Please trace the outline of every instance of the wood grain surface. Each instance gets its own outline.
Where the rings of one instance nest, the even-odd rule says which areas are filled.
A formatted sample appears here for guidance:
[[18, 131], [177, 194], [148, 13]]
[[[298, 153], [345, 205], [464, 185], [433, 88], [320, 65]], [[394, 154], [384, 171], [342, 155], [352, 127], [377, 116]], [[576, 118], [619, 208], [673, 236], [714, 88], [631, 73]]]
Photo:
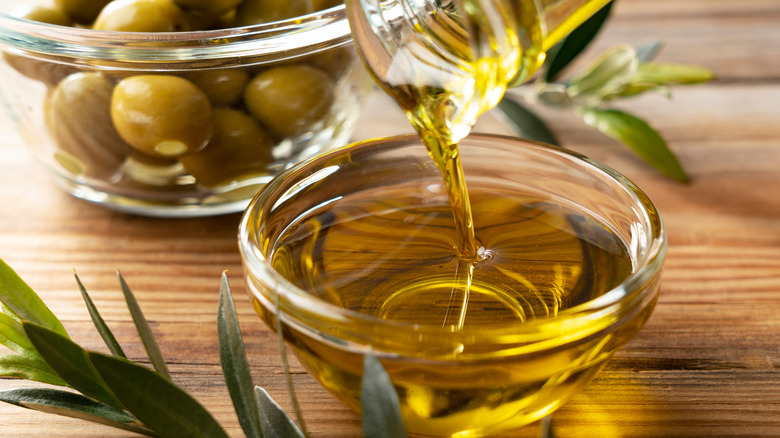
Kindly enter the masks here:
[[[671, 100], [652, 95], [621, 103], [621, 107], [649, 120], [666, 138], [693, 180], [688, 186], [672, 182], [646, 166], [623, 147], [588, 128], [569, 112], [538, 108], [541, 115], [554, 127], [563, 144], [618, 169], [643, 188], [658, 206], [667, 226], [669, 246], [659, 304], [647, 325], [584, 391], [553, 415], [557, 437], [780, 437], [780, 152], [780, 3], [776, 0], [618, 0], [611, 22], [589, 53], [590, 57], [616, 43], [642, 44], [660, 36], [667, 44], [659, 60], [698, 64], [714, 70], [718, 79], [706, 85], [675, 89]], [[78, 200], [60, 191], [32, 159], [9, 120], [2, 119], [0, 134], [0, 257], [17, 270], [60, 317], [75, 339], [88, 348], [104, 350], [81, 300], [72, 273], [75, 268], [131, 359], [144, 358], [116, 281], [116, 270], [120, 270], [136, 293], [177, 382], [199, 399], [235, 437], [242, 436], [221, 376], [216, 338], [216, 316], [220, 274], [228, 270], [254, 378], [288, 409], [289, 405], [275, 335], [263, 326], [246, 298], [236, 240], [239, 215], [188, 219], [161, 219], [124, 215]], [[361, 437], [359, 418], [322, 390], [297, 364], [293, 374], [311, 437]], [[0, 404], [0, 437], [118, 437], [130, 434], [101, 426]], [[377, 93], [368, 103], [356, 139], [410, 132], [404, 118], [386, 97]], [[485, 118], [478, 130], [507, 132], [497, 119]], [[500, 436], [533, 437], [540, 432], [536, 424]], [[0, 378], [0, 389], [17, 387], [23, 382]]]

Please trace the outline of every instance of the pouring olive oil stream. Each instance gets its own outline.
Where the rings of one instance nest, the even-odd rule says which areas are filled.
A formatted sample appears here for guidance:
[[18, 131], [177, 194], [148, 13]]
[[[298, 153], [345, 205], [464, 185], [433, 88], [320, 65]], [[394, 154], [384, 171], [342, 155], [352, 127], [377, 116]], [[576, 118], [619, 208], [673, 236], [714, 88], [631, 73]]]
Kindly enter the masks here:
[[[339, 306], [387, 319], [440, 325], [460, 330], [469, 325], [518, 321], [555, 315], [558, 311], [589, 300], [611, 289], [630, 273], [632, 261], [620, 239], [594, 221], [545, 199], [522, 199], [478, 189], [480, 199], [470, 199], [458, 150], [458, 142], [467, 136], [479, 116], [499, 102], [508, 86], [525, 81], [543, 64], [546, 50], [606, 4], [610, 0], [465, 0], [461, 3], [421, 0], [347, 0], [347, 11], [358, 51], [377, 82], [398, 102], [429, 152], [442, 177], [446, 201], [433, 205], [425, 195], [415, 196], [400, 190], [372, 193], [360, 199], [342, 200], [305, 219], [274, 251], [273, 266], [294, 284]], [[474, 206], [486, 231], [481, 238], [476, 233]], [[420, 312], [421, 305], [440, 310]]]
[[[357, 269], [336, 281], [332, 275], [336, 267], [345, 268], [349, 261], [324, 267], [316, 259], [332, 260], [318, 243], [301, 244], [293, 259], [309, 261], [298, 266], [319, 266], [316, 270], [294, 269], [287, 278], [304, 278], [306, 288], [320, 290], [320, 296], [331, 296], [333, 302], [386, 318], [417, 321], [421, 314], [410, 309], [430, 303], [443, 310], [443, 314], [434, 312], [431, 317], [440, 319], [444, 327], [464, 328], [472, 290], [479, 290], [484, 299], [500, 303], [512, 320], [554, 315], [559, 309], [584, 302], [608, 290], [624, 277], [614, 273], [631, 271], [626, 250], [606, 258], [615, 269], [602, 269], [607, 274], [592, 281], [581, 281], [586, 261], [609, 252], [600, 247], [615, 248], [623, 245], [605, 229], [595, 245], [577, 236], [582, 232], [569, 224], [576, 214], [540, 200], [526, 200], [519, 214], [517, 200], [506, 200], [483, 193], [475, 205], [494, 211], [482, 221], [493, 225], [501, 214], [526, 218], [524, 224], [514, 220], [501, 225], [508, 230], [519, 225], [527, 228], [526, 242], [511, 234], [500, 234], [490, 243], [476, 236], [473, 210], [458, 151], [458, 142], [468, 135], [478, 116], [498, 104], [508, 86], [526, 81], [542, 64], [547, 50], [602, 7], [609, 0], [465, 0], [461, 2], [433, 0], [347, 0], [347, 9], [355, 43], [366, 66], [383, 89], [397, 101], [420, 137], [441, 174], [449, 203], [424, 213], [408, 211], [411, 200], [384, 193], [382, 206], [365, 200], [341, 211], [356, 209], [369, 213], [355, 217], [329, 210], [330, 219], [312, 218], [319, 232], [309, 237], [341, 242], [341, 246], [362, 254], [360, 240], [371, 241], [377, 251], [430, 261], [450, 258], [442, 275], [441, 263], [428, 263], [429, 271], [417, 268], [401, 276], [405, 268], [392, 269], [396, 273], [384, 295], [372, 289], [372, 298], [357, 306], [344, 287], [365, 274]], [[405, 227], [404, 213], [431, 217], [450, 214], [454, 231], [454, 244], [431, 235], [426, 238], [435, 243], [406, 255], [396, 242], [438, 231], [415, 225]], [[376, 222], [374, 230], [356, 225], [358, 219], [367, 223], [372, 216], [399, 220], [402, 232], [386, 234]], [[535, 262], [538, 251], [522, 256], [533, 239], [540, 240], [550, 253]], [[387, 266], [392, 261], [382, 255], [371, 264]], [[290, 265], [281, 261], [291, 253], [283, 250], [275, 255], [280, 265]], [[556, 252], [564, 263], [547, 263]], [[496, 316], [478, 318], [475, 313], [473, 324]], [[306, 248], [321, 248], [317, 254], [306, 252]], [[518, 256], [524, 265], [536, 264], [518, 269]], [[539, 278], [541, 272], [549, 272], [549, 278]], [[339, 233], [351, 223], [355, 228]], [[590, 224], [588, 234], [599, 225]], [[479, 284], [474, 284], [476, 268]], [[355, 292], [368, 290], [362, 285]]]
[[[484, 170], [494, 168], [500, 176], [502, 163], [490, 163], [477, 154], [469, 154], [479, 172], [469, 174], [469, 191], [457, 144], [467, 136], [479, 115], [496, 105], [508, 87], [527, 79], [543, 63], [545, 51], [609, 1], [605, 0], [465, 0], [460, 4], [421, 0], [347, 0], [347, 11], [358, 50], [380, 86], [400, 104], [433, 159], [420, 161], [396, 154], [382, 155], [370, 166], [347, 150], [314, 173], [335, 172], [321, 186], [316, 174], [285, 196], [283, 229], [275, 219], [271, 239], [262, 241], [274, 270], [306, 294], [351, 313], [348, 325], [338, 317], [310, 335], [299, 331], [293, 322], [283, 326], [284, 337], [293, 345], [300, 362], [318, 381], [350, 407], [359, 411], [364, 350], [377, 345], [396, 390], [407, 431], [424, 436], [482, 436], [533, 422], [561, 405], [599, 370], [588, 361], [603, 363], [600, 341], [576, 353], [565, 349], [515, 360], [505, 348], [511, 325], [556, 316], [560, 311], [585, 303], [615, 288], [632, 273], [635, 264], [628, 244], [601, 220], [550, 194], [524, 188], [517, 178], [494, 178]], [[273, 325], [276, 304], [254, 302], [265, 322]], [[539, 339], [556, 339], [562, 327], [540, 325]], [[295, 203], [299, 193], [317, 191], [316, 203]], [[398, 330], [377, 328], [370, 321], [382, 320]], [[365, 178], [354, 191], [351, 178]], [[403, 327], [421, 328], [409, 334]], [[412, 356], [415, 360], [393, 360]]]

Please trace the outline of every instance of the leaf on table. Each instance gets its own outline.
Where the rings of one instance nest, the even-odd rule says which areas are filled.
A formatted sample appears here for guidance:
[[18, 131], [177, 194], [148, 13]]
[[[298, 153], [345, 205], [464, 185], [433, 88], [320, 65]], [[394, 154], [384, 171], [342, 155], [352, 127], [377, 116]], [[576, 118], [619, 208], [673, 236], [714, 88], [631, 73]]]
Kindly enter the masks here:
[[153, 366], [160, 374], [169, 379], [171, 378], [170, 373], [151, 329], [132, 291], [124, 279], [120, 272], [117, 273], [121, 288], [140, 337], [145, 348], [149, 359]]
[[361, 393], [362, 415], [363, 430], [365, 438], [403, 438], [407, 437], [400, 411], [398, 397], [389, 377], [381, 363], [371, 352], [365, 354]]
[[609, 17], [612, 6], [614, 2], [610, 2], [584, 22], [579, 26], [560, 42], [548, 51], [546, 63], [547, 67], [545, 74], [545, 81], [549, 82], [553, 82], [572, 61], [583, 52], [585, 48], [589, 45], [600, 31]]
[[67, 332], [62, 324], [59, 320], [32, 289], [17, 273], [0, 258], [0, 301], [4, 304], [5, 308], [11, 311], [20, 318], [41, 325], [57, 332], [64, 336], [68, 336]]
[[116, 399], [104, 385], [100, 378], [94, 371], [87, 357], [87, 351], [69, 339], [50, 329], [33, 323], [23, 322], [23, 327], [28, 337], [44, 361], [69, 385], [83, 394], [118, 408], [122, 407]]
[[515, 129], [520, 136], [527, 139], [555, 145], [559, 144], [555, 136], [542, 119], [540, 119], [537, 115], [515, 100], [506, 96], [498, 103], [498, 109], [503, 112], [507, 120]]
[[256, 386], [254, 389], [254, 394], [257, 410], [259, 414], [263, 438], [304, 438], [305, 436], [284, 410], [263, 388]]
[[128, 411], [136, 417], [145, 425], [160, 435], [167, 438], [227, 438], [227, 434], [208, 411], [202, 405], [183, 390], [161, 374], [141, 365], [118, 357], [90, 351], [87, 356], [99, 375]]
[[36, 354], [34, 347], [27, 338], [22, 328], [21, 323], [12, 317], [4, 313], [0, 313], [0, 344], [1, 344], [14, 351], [23, 355]]
[[689, 181], [688, 177], [676, 158], [658, 132], [644, 121], [633, 115], [617, 110], [608, 110], [593, 108], [581, 108], [580, 114], [585, 123], [597, 129], [606, 135], [621, 142], [626, 145], [652, 166], [676, 181], [685, 183]]
[[633, 79], [639, 65], [635, 48], [628, 45], [619, 45], [609, 49], [601, 55], [590, 65], [571, 80], [566, 90], [571, 98], [588, 99], [598, 99], [618, 93]]
[[235, 309], [226, 274], [223, 272], [221, 283], [217, 325], [221, 363], [228, 390], [230, 395], [241, 426], [247, 438], [262, 438], [261, 426], [253, 390], [254, 386], [248, 364], [246, 359], [245, 350]]
[[28, 355], [6, 354], [8, 355], [0, 355], [0, 376], [5, 377], [9, 377], [41, 382], [59, 386], [67, 386], [67, 384], [55, 371], [38, 356]]
[[74, 275], [94, 325], [109, 349], [115, 356], [126, 357], [121, 347], [111, 331], [99, 313], [78, 275], [74, 271]]
[[96, 402], [80, 394], [51, 388], [16, 388], [0, 392], [0, 401], [41, 412], [59, 415], [98, 423], [130, 431], [149, 436], [157, 436], [154, 432], [136, 423], [136, 418], [126, 412], [102, 403]]

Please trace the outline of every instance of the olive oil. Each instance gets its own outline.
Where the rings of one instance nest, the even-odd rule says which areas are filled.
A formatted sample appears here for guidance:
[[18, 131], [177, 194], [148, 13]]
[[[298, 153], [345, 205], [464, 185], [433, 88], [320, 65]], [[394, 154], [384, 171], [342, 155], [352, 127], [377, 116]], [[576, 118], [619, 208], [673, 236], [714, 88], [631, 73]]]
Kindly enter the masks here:
[[[609, 338], [588, 340], [575, 349], [563, 348], [524, 355], [511, 349], [523, 349], [522, 341], [510, 348], [513, 326], [548, 320], [568, 308], [589, 301], [620, 283], [632, 270], [632, 259], [620, 238], [587, 215], [542, 198], [527, 196], [472, 181], [470, 190], [476, 240], [481, 243], [476, 261], [463, 261], [453, 250], [459, 239], [445, 187], [414, 184], [386, 186], [322, 203], [291, 223], [275, 241], [271, 263], [276, 271], [300, 288], [333, 305], [370, 317], [429, 328], [409, 337], [409, 329], [390, 329], [377, 332], [373, 324], [362, 325], [359, 318], [349, 325], [350, 333], [364, 333], [379, 353], [399, 395], [400, 407], [408, 431], [431, 436], [481, 436], [532, 422], [567, 399], [595, 374], [608, 355], [601, 352]], [[284, 337], [291, 343], [301, 363], [315, 378], [350, 407], [359, 411], [364, 347], [340, 341], [336, 325], [323, 337], [284, 323]], [[274, 326], [273, 304], [256, 302], [257, 311], [269, 325]], [[539, 335], [555, 338], [549, 327]], [[483, 336], [484, 342], [472, 342], [471, 336]], [[355, 334], [342, 336], [354, 342]]]
[[[409, 184], [382, 188], [346, 197], [297, 219], [276, 242], [271, 263], [276, 271], [300, 288], [331, 304], [378, 318], [401, 322], [466, 329], [499, 326], [555, 316], [562, 310], [586, 302], [613, 288], [632, 272], [632, 260], [622, 240], [599, 223], [581, 213], [545, 200], [475, 186], [471, 193], [476, 238], [482, 245], [477, 252], [477, 260], [466, 263], [452, 251], [459, 238], [444, 188], [419, 187]], [[469, 290], [472, 298], [463, 304], [462, 293]], [[469, 308], [463, 315], [452, 309]]]

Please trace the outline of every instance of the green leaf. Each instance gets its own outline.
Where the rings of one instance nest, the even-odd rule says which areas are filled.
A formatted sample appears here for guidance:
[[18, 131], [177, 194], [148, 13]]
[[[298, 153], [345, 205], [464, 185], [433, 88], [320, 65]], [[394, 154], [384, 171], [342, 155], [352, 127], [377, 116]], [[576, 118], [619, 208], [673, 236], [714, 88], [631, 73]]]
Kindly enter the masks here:
[[0, 376], [18, 378], [46, 383], [59, 386], [67, 386], [67, 384], [53, 369], [37, 356], [9, 354], [7, 355], [0, 355]]
[[22, 319], [36, 323], [40, 325], [51, 329], [65, 336], [68, 336], [67, 332], [62, 324], [59, 320], [32, 289], [1, 258], [0, 260], [0, 299], [6, 308]]
[[546, 82], [553, 82], [560, 74], [575, 58], [581, 54], [584, 50], [593, 40], [600, 31], [609, 17], [612, 6], [614, 2], [610, 2], [592, 16], [573, 31], [559, 43], [548, 51], [546, 63], [547, 67], [544, 78]]
[[167, 438], [227, 438], [227, 434], [205, 408], [183, 390], [162, 375], [143, 366], [118, 357], [94, 352], [89, 352], [89, 359], [99, 375], [125, 407], [145, 425], [160, 435]]
[[518, 102], [506, 96], [498, 103], [498, 109], [502, 111], [506, 116], [507, 120], [511, 123], [521, 137], [531, 140], [557, 145], [559, 144], [553, 133], [547, 126], [544, 121], [531, 111]]
[[74, 275], [91, 318], [97, 330], [103, 339], [109, 349], [115, 356], [126, 357], [121, 347], [101, 316], [88, 294], [86, 289], [78, 276], [74, 270]]
[[637, 53], [637, 57], [640, 63], [648, 63], [652, 61], [660, 52], [665, 44], [659, 38], [649, 43], [636, 48]]
[[640, 83], [652, 83], [662, 85], [695, 84], [707, 82], [714, 78], [714, 73], [710, 70], [699, 66], [691, 65], [668, 63], [648, 63], [639, 65], [633, 80]]
[[588, 67], [572, 79], [567, 89], [569, 96], [573, 98], [582, 97], [592, 97], [599, 98], [619, 92], [632, 80], [638, 68], [638, 61], [636, 51], [633, 47], [626, 45], [619, 45], [607, 50]]
[[289, 416], [273, 399], [262, 387], [255, 387], [254, 392], [257, 409], [261, 419], [260, 423], [262, 428], [262, 436], [266, 438], [304, 438], [305, 436]]
[[18, 353], [26, 355], [29, 354], [35, 354], [35, 350], [33, 346], [27, 338], [22, 328], [21, 323], [12, 317], [4, 313], [0, 313], [0, 343], [10, 349]]
[[648, 163], [666, 175], [678, 182], [689, 182], [688, 178], [678, 161], [658, 132], [641, 119], [627, 113], [616, 110], [606, 110], [594, 108], [581, 108], [580, 113], [584, 121], [589, 125], [597, 129], [606, 135], [623, 143], [629, 147]]
[[170, 373], [156, 341], [153, 333], [134, 295], [121, 274], [118, 271], [118, 279], [128, 307], [148, 356], [153, 366], [160, 374], [169, 379], [171, 378]]
[[241, 426], [247, 438], [261, 438], [263, 435], [261, 431], [260, 421], [253, 392], [252, 378], [246, 358], [244, 346], [236, 313], [226, 274], [223, 272], [221, 283], [218, 316], [218, 336], [221, 362], [224, 375], [231, 398]]
[[48, 388], [16, 388], [10, 390], [0, 391], [0, 401], [1, 401], [32, 410], [84, 420], [130, 431], [149, 436], [159, 436], [150, 430], [135, 423], [136, 418], [122, 410], [117, 409], [105, 404], [94, 401], [82, 395], [60, 390]]
[[364, 360], [361, 396], [363, 430], [365, 438], [403, 438], [407, 437], [400, 411], [398, 397], [388, 375], [379, 360], [372, 353], [367, 353]]
[[87, 357], [87, 351], [69, 339], [50, 329], [33, 323], [23, 322], [23, 327], [28, 337], [42, 358], [65, 382], [83, 394], [115, 407], [121, 407], [115, 398], [96, 374]]

